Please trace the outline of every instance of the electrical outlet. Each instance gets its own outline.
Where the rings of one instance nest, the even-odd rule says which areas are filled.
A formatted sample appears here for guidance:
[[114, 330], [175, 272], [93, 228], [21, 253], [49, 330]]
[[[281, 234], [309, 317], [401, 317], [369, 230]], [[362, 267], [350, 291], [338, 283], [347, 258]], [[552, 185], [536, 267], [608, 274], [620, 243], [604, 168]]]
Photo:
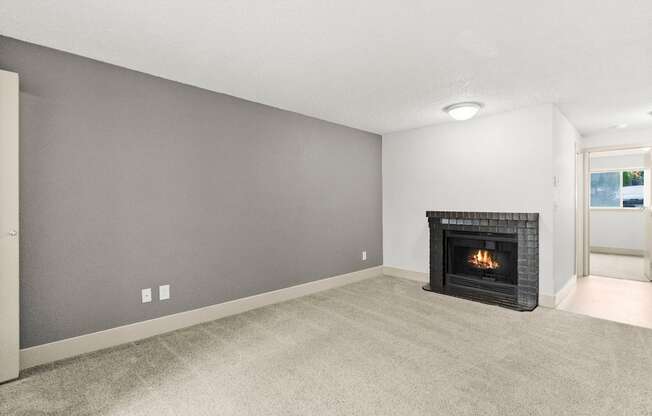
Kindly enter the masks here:
[[169, 284], [167, 285], [163, 285], [159, 286], [159, 300], [166, 300], [170, 299], [170, 286]]
[[367, 260], [367, 253], [366, 251], [362, 251], [362, 260], [365, 261]]
[[147, 288], [141, 290], [142, 303], [148, 303], [152, 301], [152, 293], [151, 288]]

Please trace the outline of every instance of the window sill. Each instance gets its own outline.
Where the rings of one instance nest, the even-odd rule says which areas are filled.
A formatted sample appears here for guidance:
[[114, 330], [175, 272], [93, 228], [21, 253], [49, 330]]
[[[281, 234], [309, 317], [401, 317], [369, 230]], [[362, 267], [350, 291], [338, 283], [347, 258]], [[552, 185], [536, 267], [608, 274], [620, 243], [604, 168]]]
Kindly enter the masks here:
[[590, 207], [590, 210], [603, 211], [642, 211], [646, 209], [648, 207]]

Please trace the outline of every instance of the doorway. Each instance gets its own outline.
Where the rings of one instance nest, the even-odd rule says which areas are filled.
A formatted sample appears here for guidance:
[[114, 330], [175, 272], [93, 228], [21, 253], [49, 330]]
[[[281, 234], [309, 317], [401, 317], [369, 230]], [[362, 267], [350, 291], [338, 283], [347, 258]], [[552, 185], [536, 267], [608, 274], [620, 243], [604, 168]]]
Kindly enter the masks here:
[[18, 127], [19, 123], [18, 110], [19, 91], [17, 74], [0, 70], [0, 382], [4, 382], [18, 377], [19, 369], [19, 272], [18, 215], [19, 205], [18, 156], [19, 144]]
[[650, 148], [643, 147], [627, 149], [589, 152], [588, 200], [589, 206], [589, 274], [595, 276], [649, 282], [650, 278], [649, 258], [647, 251], [648, 241], [651, 237], [648, 222], [650, 215]]
[[650, 209], [652, 201], [650, 174], [652, 163], [652, 149], [648, 147], [629, 147], [613, 149], [591, 149], [578, 154], [577, 209], [578, 230], [577, 267], [578, 282], [575, 291], [559, 304], [560, 309], [610, 320], [652, 328], [652, 287], [650, 267], [650, 256], [652, 245], [652, 213]]

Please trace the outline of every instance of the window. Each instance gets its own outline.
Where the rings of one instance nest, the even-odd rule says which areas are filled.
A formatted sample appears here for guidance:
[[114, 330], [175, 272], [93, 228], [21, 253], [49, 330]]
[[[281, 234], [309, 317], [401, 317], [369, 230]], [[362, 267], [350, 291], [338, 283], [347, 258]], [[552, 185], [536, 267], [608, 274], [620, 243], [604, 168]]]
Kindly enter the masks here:
[[591, 208], [640, 208], [646, 205], [644, 176], [644, 170], [625, 170], [623, 171], [615, 171], [595, 172], [591, 173]]

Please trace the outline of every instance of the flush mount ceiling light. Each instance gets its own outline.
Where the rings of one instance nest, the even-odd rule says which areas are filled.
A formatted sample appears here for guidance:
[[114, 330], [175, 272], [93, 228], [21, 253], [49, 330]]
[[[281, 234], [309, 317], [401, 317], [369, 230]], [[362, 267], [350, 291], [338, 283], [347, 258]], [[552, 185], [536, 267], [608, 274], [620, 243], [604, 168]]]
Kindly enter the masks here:
[[620, 124], [619, 124], [612, 126], [612, 127], [616, 129], [624, 129], [628, 127], [628, 124], [624, 123]]
[[477, 102], [463, 102], [461, 103], [456, 103], [448, 106], [443, 109], [447, 113], [454, 119], [460, 121], [468, 120], [474, 117], [479, 111], [482, 107], [482, 104]]

